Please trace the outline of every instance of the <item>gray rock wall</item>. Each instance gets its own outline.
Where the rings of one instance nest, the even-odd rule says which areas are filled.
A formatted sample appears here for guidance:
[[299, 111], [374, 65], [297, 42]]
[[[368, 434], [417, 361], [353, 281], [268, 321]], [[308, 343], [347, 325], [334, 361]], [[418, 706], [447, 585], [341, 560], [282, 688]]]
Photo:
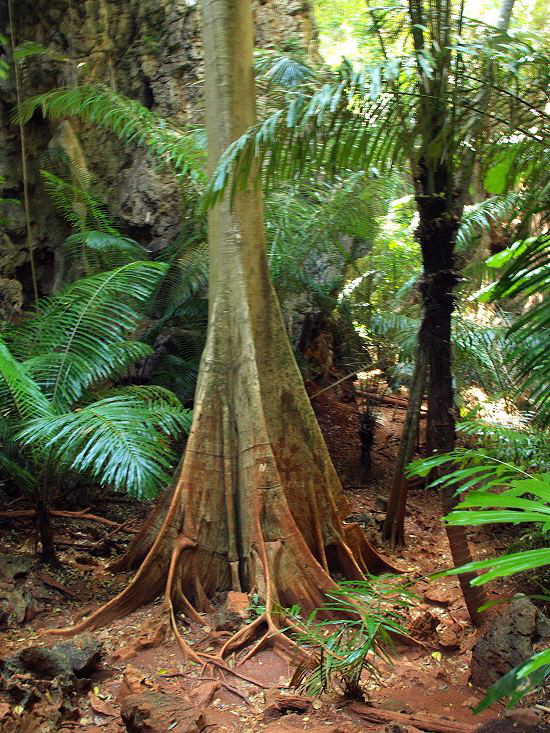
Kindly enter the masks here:
[[[202, 54], [199, 10], [195, 0], [13, 0], [16, 42], [35, 41], [72, 58], [70, 65], [31, 56], [21, 64], [23, 96], [29, 96], [78, 81], [103, 82], [176, 122], [200, 122], [202, 114]], [[145, 152], [118, 142], [112, 134], [71, 120], [71, 132], [76, 134], [84, 160], [95, 181], [95, 187], [124, 232], [156, 251], [167, 245], [180, 229], [181, 193], [170, 174], [157, 170]], [[33, 240], [41, 295], [50, 291], [61, 278], [60, 245], [70, 229], [53, 206], [38, 174], [45, 155], [68, 132], [37, 114], [26, 127], [28, 172]], [[308, 0], [254, 0], [256, 42], [259, 47], [279, 47], [291, 42], [312, 43], [312, 16]], [[0, 278], [10, 284], [3, 298], [5, 311], [16, 306], [18, 283], [27, 301], [31, 296], [29, 256], [27, 250], [23, 207], [10, 205], [1, 207], [8, 224], [0, 225]], [[22, 199], [22, 177], [19, 131], [8, 119], [15, 102], [15, 89], [12, 76], [0, 83], [0, 175], [6, 178], [1, 196]], [[7, 0], [0, 0], [0, 31], [8, 28]]]

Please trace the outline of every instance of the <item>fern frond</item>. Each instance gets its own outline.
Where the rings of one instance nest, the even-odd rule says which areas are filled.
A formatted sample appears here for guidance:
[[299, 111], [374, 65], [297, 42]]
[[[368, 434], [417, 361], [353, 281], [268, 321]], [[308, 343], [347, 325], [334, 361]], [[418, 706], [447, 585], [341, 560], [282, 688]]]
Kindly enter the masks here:
[[201, 185], [206, 180], [204, 174], [206, 151], [204, 134], [201, 130], [181, 129], [160, 118], [138, 102], [117, 93], [109, 87], [91, 84], [84, 86], [54, 90], [25, 100], [16, 112], [16, 119], [26, 123], [37, 109], [41, 109], [44, 115], [53, 119], [59, 119], [74, 116], [103, 128], [109, 129], [123, 141], [147, 148], [156, 159], [165, 163], [174, 169], [178, 176], [189, 177], [196, 184]]
[[64, 216], [77, 232], [83, 233], [89, 228], [93, 228], [115, 237], [120, 236], [119, 232], [113, 226], [106, 212], [105, 207], [97, 198], [92, 195], [86, 187], [76, 186], [48, 171], [42, 170], [41, 174], [47, 191], [54, 203]]
[[3, 336], [8, 339], [15, 356], [24, 361], [39, 356], [30, 366], [47, 388], [52, 404], [61, 408], [72, 404], [79, 393], [93, 382], [115, 374], [132, 360], [146, 355], [147, 347], [136, 343], [122, 347], [128, 335], [133, 332], [142, 317], [137, 306], [148, 301], [166, 270], [166, 265], [152, 262], [131, 262], [117, 269], [78, 280], [60, 293], [38, 302], [33, 316], [23, 324], [9, 328]]
[[16, 360], [4, 343], [0, 341], [0, 414], [3, 420], [10, 422], [25, 421], [38, 415], [44, 418], [52, 414], [50, 405], [38, 386], [29, 375], [25, 367]]
[[114, 269], [130, 262], [147, 260], [147, 253], [143, 246], [131, 239], [120, 235], [101, 231], [88, 231], [75, 232], [66, 239], [63, 246], [69, 265], [82, 261], [92, 272]]
[[521, 204], [521, 198], [519, 194], [513, 191], [507, 194], [486, 199], [471, 206], [466, 206], [463, 213], [456, 239], [456, 245], [459, 252], [465, 252], [477, 238], [485, 232], [489, 231], [492, 225], [513, 218]]
[[18, 436], [23, 445], [41, 448], [48, 451], [52, 461], [57, 463], [58, 470], [65, 469], [88, 473], [101, 484], [144, 498], [153, 498], [168, 480], [175, 463], [175, 455], [171, 446], [190, 426], [190, 413], [171, 397], [161, 396], [158, 388], [155, 396], [150, 393], [139, 395], [137, 386], [130, 392], [121, 392], [89, 404], [76, 411], [52, 418], [41, 418], [30, 421]]

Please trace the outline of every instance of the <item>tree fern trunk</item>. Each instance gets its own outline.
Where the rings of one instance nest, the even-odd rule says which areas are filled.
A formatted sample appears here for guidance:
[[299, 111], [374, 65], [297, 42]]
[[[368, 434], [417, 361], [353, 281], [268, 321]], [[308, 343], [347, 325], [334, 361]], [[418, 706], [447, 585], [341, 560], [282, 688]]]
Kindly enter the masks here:
[[57, 562], [53, 530], [46, 500], [41, 494], [36, 501], [36, 512], [37, 532], [41, 547], [41, 555], [44, 560], [54, 563]]
[[[426, 355], [429, 369], [428, 390], [429, 417], [427, 442], [434, 452], [445, 453], [452, 451], [455, 446], [454, 390], [452, 380], [451, 319], [454, 308], [453, 290], [458, 280], [454, 268], [454, 243], [459, 221], [448, 198], [438, 194], [416, 196], [420, 216], [420, 220], [416, 235], [422, 249], [424, 272], [421, 285], [424, 307], [423, 319], [419, 334], [420, 347]], [[455, 567], [473, 561], [468, 545], [465, 528], [445, 526]], [[459, 579], [469, 614], [474, 623], [480, 623], [478, 608], [486, 601], [482, 590], [471, 586], [469, 581], [476, 575], [461, 575]], [[451, 491], [443, 492], [443, 509], [446, 514], [452, 509], [456, 502]]]

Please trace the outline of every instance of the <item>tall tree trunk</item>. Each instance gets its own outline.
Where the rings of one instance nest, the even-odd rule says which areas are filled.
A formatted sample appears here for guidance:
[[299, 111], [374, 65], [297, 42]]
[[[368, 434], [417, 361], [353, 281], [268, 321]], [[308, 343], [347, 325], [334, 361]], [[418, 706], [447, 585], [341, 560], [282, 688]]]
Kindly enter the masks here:
[[[454, 308], [453, 290], [458, 280], [454, 268], [454, 245], [459, 219], [453, 212], [452, 202], [437, 194], [416, 195], [420, 218], [416, 236], [421, 246], [424, 270], [421, 286], [424, 309], [423, 318], [419, 334], [419, 345], [427, 357], [429, 374], [428, 383], [428, 406], [429, 414], [427, 443], [438, 453], [447, 453], [455, 448], [454, 390], [452, 380], [451, 319]], [[474, 623], [480, 623], [478, 608], [485, 602], [485, 594], [480, 588], [471, 586], [470, 581], [477, 576], [474, 572], [458, 576], [469, 615]], [[453, 527], [445, 525], [453, 561], [457, 567], [472, 561], [464, 527]], [[442, 492], [443, 511], [446, 515], [457, 503], [453, 489], [444, 488]], [[441, 473], [447, 470], [442, 466]]]
[[416, 357], [414, 371], [409, 392], [409, 398], [393, 479], [383, 531], [383, 539], [391, 541], [392, 548], [403, 545], [405, 541], [404, 532], [404, 523], [408, 493], [408, 481], [404, 475], [406, 467], [412, 457], [419, 428], [419, 416], [425, 389], [427, 373], [427, 360], [423, 351], [418, 349]]
[[[297, 603], [306, 613], [322, 604], [325, 592], [334, 587], [331, 570], [353, 579], [392, 568], [369, 545], [357, 524], [343, 525], [348, 507], [293, 357], [269, 275], [264, 242], [263, 208], [260, 191], [251, 189], [239, 191], [231, 203], [228, 194], [209, 214], [210, 287], [208, 334], [197, 385], [192, 428], [178, 476], [129, 550], [128, 565], [145, 558], [128, 588], [77, 628], [95, 627], [132, 610], [164, 591], [168, 608], [178, 607], [193, 616], [194, 609], [209, 610], [208, 596], [227, 589], [257, 592], [265, 602], [268, 615], [276, 603], [284, 607]], [[206, 114], [209, 162], [212, 171], [222, 151], [256, 120], [252, 54], [252, 28], [250, 0], [203, 0], [204, 46], [206, 65]]]

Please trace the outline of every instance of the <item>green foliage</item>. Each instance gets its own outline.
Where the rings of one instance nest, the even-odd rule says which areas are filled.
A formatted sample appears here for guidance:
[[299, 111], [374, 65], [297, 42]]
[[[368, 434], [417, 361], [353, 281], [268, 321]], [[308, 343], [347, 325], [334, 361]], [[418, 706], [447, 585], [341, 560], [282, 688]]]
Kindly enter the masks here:
[[[95, 229], [115, 236], [119, 233], [113, 226], [106, 212], [105, 206], [95, 197], [90, 192], [90, 180], [89, 175], [79, 171], [79, 181], [77, 185], [72, 184], [48, 171], [42, 169], [41, 173], [45, 188], [56, 206], [75, 230], [82, 232], [88, 229]], [[75, 169], [71, 163], [71, 170]]]
[[117, 269], [78, 280], [57, 294], [39, 301], [31, 317], [19, 325], [9, 326], [4, 330], [4, 338], [17, 358], [27, 362], [29, 371], [56, 408], [64, 409], [75, 402], [94, 382], [111, 378], [131, 362], [146, 355], [147, 349], [138, 344], [126, 345], [126, 337], [134, 332], [141, 318], [139, 307], [149, 300], [156, 284], [167, 268], [161, 263], [143, 262], [131, 262]]
[[550, 648], [534, 654], [525, 662], [513, 668], [489, 688], [488, 692], [474, 710], [477, 714], [504, 698], [508, 698], [507, 708], [512, 707], [530, 692], [541, 686], [550, 675]]
[[527, 422], [523, 425], [516, 428], [512, 428], [498, 423], [484, 420], [471, 420], [457, 424], [459, 435], [467, 436], [468, 442], [472, 442], [489, 454], [501, 461], [515, 465], [527, 470], [545, 471], [550, 469], [550, 452], [548, 446], [548, 435], [546, 431], [538, 430]]
[[[373, 23], [384, 57], [380, 63], [369, 63], [358, 69], [345, 59], [336, 71], [323, 77], [327, 81], [317, 88], [310, 84], [284, 96], [280, 107], [234, 142], [222, 157], [208, 192], [209, 202], [217, 200], [229, 184], [233, 193], [247, 184], [253, 165], [259, 164], [267, 184], [282, 178], [293, 178], [315, 170], [337, 175], [345, 170], [367, 170], [373, 166], [386, 170], [411, 158], [422, 159], [429, 165], [440, 158], [442, 151], [456, 173], [461, 170], [476, 137], [480, 119], [485, 119], [492, 129], [487, 148], [501, 140], [500, 129], [510, 132], [510, 127], [543, 149], [544, 136], [539, 133], [546, 121], [545, 98], [542, 89], [547, 72], [547, 62], [543, 53], [529, 45], [526, 39], [501, 41], [499, 34], [487, 26], [485, 39], [480, 40], [482, 23], [453, 18], [453, 24], [438, 24], [434, 13], [429, 13], [425, 22], [430, 26], [420, 30], [404, 9], [396, 6], [390, 14], [387, 8], [372, 10]], [[388, 57], [386, 40], [391, 42], [398, 16], [401, 20], [400, 32], [408, 35], [403, 54]], [[430, 112], [436, 110], [448, 120], [436, 136], [427, 129]], [[424, 52], [411, 50], [411, 42], [417, 43], [419, 34], [425, 38]], [[493, 81], [487, 89], [485, 70], [490, 63]], [[450, 83], [444, 84], [439, 77], [446, 75]], [[479, 102], [483, 90], [485, 102]]]
[[125, 142], [146, 147], [158, 160], [170, 166], [181, 177], [189, 177], [194, 184], [199, 186], [204, 182], [205, 148], [204, 133], [200, 130], [189, 129], [183, 130], [163, 120], [138, 102], [117, 93], [108, 87], [90, 84], [85, 86], [54, 90], [23, 101], [17, 113], [17, 119], [27, 123], [37, 109], [41, 109], [43, 113], [53, 119], [60, 119], [70, 116], [76, 116], [93, 124], [110, 130]]
[[48, 416], [29, 421], [17, 437], [25, 445], [48, 454], [50, 466], [60, 473], [65, 470], [88, 475], [101, 484], [124, 490], [139, 497], [152, 498], [169, 480], [176, 458], [170, 446], [174, 439], [190, 430], [191, 414], [171, 392], [160, 387], [142, 386], [108, 391], [105, 397], [59, 416]]
[[[326, 594], [330, 601], [304, 621], [300, 618], [298, 607], [291, 609], [285, 613], [299, 629], [295, 638], [314, 656], [315, 664], [298, 666], [290, 684], [309, 694], [318, 695], [325, 691], [338, 690], [353, 698], [362, 698], [362, 672], [379, 679], [378, 663], [383, 662], [390, 664], [396, 655], [394, 636], [408, 636], [404, 626], [406, 610], [413, 604], [414, 596], [399, 578], [386, 575], [359, 581], [340, 582], [336, 590]], [[331, 616], [337, 620], [316, 620], [324, 614]]]
[[8, 39], [2, 34], [0, 34], [0, 53], [2, 53], [2, 57], [0, 57], [0, 80], [6, 79], [8, 75], [9, 71], [9, 65], [6, 59], [4, 58], [5, 50], [8, 44]]
[[140, 386], [114, 389], [108, 385], [127, 371], [130, 366], [149, 356], [153, 350], [147, 344], [131, 339], [143, 317], [143, 310], [168, 267], [164, 263], [132, 262], [116, 269], [78, 280], [56, 295], [40, 300], [25, 320], [16, 325], [5, 325], [0, 346], [0, 428], [4, 435], [0, 464], [3, 471], [25, 490], [37, 491], [39, 485], [63, 480], [68, 473], [141, 496], [152, 497], [168, 480], [176, 459], [174, 445], [189, 428], [190, 414], [172, 393], [162, 387]]
[[480, 299], [484, 300], [509, 298], [513, 297], [531, 301], [525, 313], [516, 320], [508, 332], [509, 340], [513, 346], [511, 359], [515, 375], [520, 383], [520, 388], [528, 392], [531, 400], [538, 410], [537, 421], [544, 426], [550, 425], [550, 392], [547, 387], [550, 382], [550, 361], [548, 357], [548, 346], [550, 342], [550, 298], [548, 294], [550, 286], [550, 236], [546, 234], [514, 244], [507, 253], [500, 253], [497, 258], [491, 258], [489, 264], [499, 266], [507, 264], [499, 280], [483, 293]]
[[[548, 541], [550, 530], [550, 472], [530, 473], [480, 450], [460, 450], [452, 453], [437, 456], [412, 463], [408, 470], [409, 475], [429, 475], [434, 468], [453, 464], [458, 467], [432, 482], [431, 486], [454, 487], [461, 492], [469, 491], [466, 496], [444, 520], [451, 525], [467, 525], [476, 526], [496, 523], [531, 524], [538, 528], [546, 540], [545, 546], [469, 563], [461, 567], [445, 571], [443, 575], [471, 572], [485, 571], [471, 581], [471, 585], [482, 585], [495, 579], [550, 566], [550, 547]], [[547, 650], [533, 656], [526, 662], [516, 667], [489, 688], [487, 695], [476, 709], [477, 713], [503, 697], [509, 697], [509, 705], [515, 704], [528, 692], [550, 675], [550, 655]]]

